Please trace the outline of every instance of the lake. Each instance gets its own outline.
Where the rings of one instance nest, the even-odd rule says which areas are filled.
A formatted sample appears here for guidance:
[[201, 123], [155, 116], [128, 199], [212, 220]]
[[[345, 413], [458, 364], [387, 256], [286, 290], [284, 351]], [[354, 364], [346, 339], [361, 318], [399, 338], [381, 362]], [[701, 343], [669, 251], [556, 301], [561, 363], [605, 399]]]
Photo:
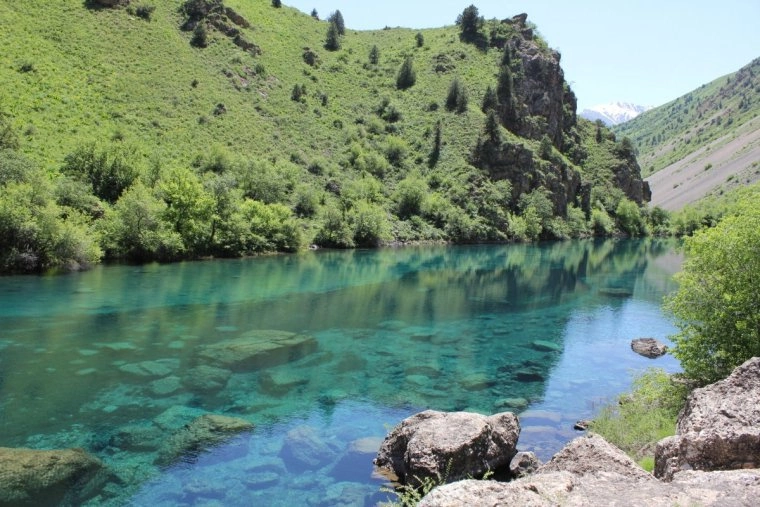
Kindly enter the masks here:
[[[630, 351], [631, 338], [654, 337], [664, 341], [676, 330], [659, 309], [663, 296], [676, 288], [671, 278], [682, 262], [670, 241], [649, 239], [557, 242], [534, 245], [434, 246], [364, 251], [321, 251], [259, 258], [138, 266], [100, 266], [90, 271], [59, 277], [0, 277], [0, 446], [45, 449], [82, 447], [105, 462], [117, 477], [89, 501], [93, 505], [374, 505], [393, 496], [381, 490], [384, 480], [373, 476], [372, 459], [381, 438], [405, 417], [425, 409], [477, 411], [486, 414], [509, 410], [521, 414], [520, 450], [532, 450], [545, 460], [580, 433], [571, 429], [576, 420], [591, 418], [601, 406], [629, 388], [633, 374], [654, 365], [675, 372], [679, 365], [670, 355], [652, 361]], [[186, 426], [205, 414], [227, 415], [253, 424], [254, 428], [233, 435], [209, 449], [188, 446], [178, 453]]]

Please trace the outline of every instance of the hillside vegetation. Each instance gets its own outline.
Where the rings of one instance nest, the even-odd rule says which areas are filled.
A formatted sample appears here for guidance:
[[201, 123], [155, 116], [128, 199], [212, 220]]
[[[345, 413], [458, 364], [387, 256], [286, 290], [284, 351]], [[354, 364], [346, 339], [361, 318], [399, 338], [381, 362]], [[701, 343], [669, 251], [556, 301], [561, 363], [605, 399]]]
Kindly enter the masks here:
[[40, 271], [54, 268], [77, 269], [104, 258], [137, 261], [244, 255], [270, 251], [293, 251], [311, 243], [329, 247], [360, 247], [412, 241], [513, 241], [646, 232], [646, 223], [638, 207], [649, 198], [630, 144], [618, 142], [609, 131], [575, 117], [576, 99], [563, 77], [559, 53], [551, 50], [524, 15], [502, 20], [482, 20], [474, 6], [465, 8], [456, 25], [419, 31], [398, 29], [358, 32], [324, 19], [264, 0], [132, 0], [33, 0], [0, 4], [5, 49], [0, 57], [0, 86], [9, 91], [0, 102], [0, 271]]
[[760, 57], [735, 73], [715, 80], [669, 103], [646, 112], [634, 119], [612, 129], [617, 135], [629, 137], [635, 144], [639, 161], [652, 189], [652, 203], [673, 211], [712, 193], [719, 194], [741, 185], [760, 180]]

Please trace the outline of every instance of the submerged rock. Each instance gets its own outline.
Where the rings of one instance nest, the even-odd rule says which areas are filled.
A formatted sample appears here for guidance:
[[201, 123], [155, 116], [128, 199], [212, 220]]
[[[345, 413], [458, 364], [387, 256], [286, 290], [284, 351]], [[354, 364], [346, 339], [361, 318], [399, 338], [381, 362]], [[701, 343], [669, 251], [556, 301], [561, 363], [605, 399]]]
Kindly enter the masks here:
[[531, 343], [531, 347], [537, 351], [548, 352], [555, 352], [562, 351], [562, 347], [559, 345], [553, 342], [542, 340], [536, 340]]
[[719, 470], [755, 468], [760, 467], [760, 403], [760, 358], [753, 358], [736, 368], [728, 378], [703, 388], [695, 389], [690, 395], [678, 419], [676, 436], [666, 438], [658, 443], [655, 454], [655, 476], [667, 479], [672, 478], [674, 473], [684, 470]]
[[181, 459], [185, 461], [192, 461], [201, 453], [212, 447], [220, 444], [237, 434], [253, 429], [253, 424], [242, 419], [213, 414], [205, 414], [192, 421], [169, 438], [160, 450], [155, 463], [162, 466], [167, 466]]
[[108, 475], [102, 462], [81, 449], [49, 450], [37, 450], [22, 448], [0, 448], [0, 505], [75, 505], [97, 494]]
[[648, 358], [656, 358], [666, 354], [668, 350], [668, 346], [653, 338], [640, 338], [632, 340], [631, 345], [632, 350], [638, 354]]
[[299, 472], [306, 470], [312, 470], [333, 460], [336, 458], [336, 453], [318, 434], [311, 426], [299, 426], [288, 431], [280, 455], [290, 471]]
[[175, 359], [159, 359], [161, 360], [148, 361], [144, 361], [137, 363], [131, 363], [123, 365], [119, 368], [120, 371], [142, 377], [163, 377], [172, 373], [179, 365], [179, 361]]
[[507, 412], [496, 414], [489, 417], [475, 413], [459, 412], [441, 412], [428, 410], [405, 419], [385, 438], [374, 462], [376, 466], [393, 473], [403, 482], [419, 482], [429, 478], [449, 482], [469, 476], [479, 477], [489, 470], [494, 470], [507, 466], [516, 452], [516, 445], [521, 426], [514, 414]]
[[206, 393], [211, 393], [219, 391], [225, 387], [232, 373], [230, 370], [206, 365], [199, 365], [187, 371], [182, 381], [186, 388], [193, 392]]
[[274, 366], [297, 360], [317, 350], [317, 343], [314, 337], [307, 335], [275, 330], [256, 330], [236, 339], [226, 340], [201, 347], [198, 357], [202, 362], [234, 371], [241, 371], [252, 370]]

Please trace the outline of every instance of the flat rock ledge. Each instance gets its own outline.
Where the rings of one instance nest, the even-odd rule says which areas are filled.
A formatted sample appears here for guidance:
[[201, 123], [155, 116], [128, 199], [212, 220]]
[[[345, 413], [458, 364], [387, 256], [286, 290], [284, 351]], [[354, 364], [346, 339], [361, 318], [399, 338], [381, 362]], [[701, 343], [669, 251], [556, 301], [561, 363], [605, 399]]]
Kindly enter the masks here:
[[507, 467], [517, 451], [516, 446], [520, 431], [518, 418], [509, 411], [489, 416], [465, 412], [443, 412], [428, 410], [403, 420], [383, 441], [374, 462], [381, 472], [391, 477], [395, 476], [402, 483], [419, 484], [429, 478], [438, 481], [450, 482], [467, 477], [480, 477], [488, 471]]
[[655, 475], [666, 480], [672, 479], [675, 474], [685, 470], [713, 470], [754, 469], [760, 467], [760, 383], [760, 358], [752, 358], [734, 370], [730, 376], [723, 380], [702, 388], [695, 389], [690, 395], [678, 419], [676, 435], [662, 440], [658, 443], [655, 454]]
[[631, 349], [636, 353], [645, 357], [652, 359], [660, 357], [666, 354], [668, 350], [668, 346], [653, 338], [638, 338], [631, 341]]

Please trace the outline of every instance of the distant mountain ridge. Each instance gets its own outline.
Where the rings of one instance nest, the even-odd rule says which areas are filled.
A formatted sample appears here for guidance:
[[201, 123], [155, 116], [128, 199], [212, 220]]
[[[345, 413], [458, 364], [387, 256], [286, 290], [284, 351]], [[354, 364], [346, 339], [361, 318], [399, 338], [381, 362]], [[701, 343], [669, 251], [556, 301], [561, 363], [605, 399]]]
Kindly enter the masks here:
[[598, 105], [583, 110], [580, 114], [580, 116], [591, 121], [601, 120], [605, 125], [610, 126], [617, 125], [628, 121], [636, 117], [647, 110], [651, 109], [651, 106], [644, 106], [626, 102], [613, 102], [613, 103]]
[[706, 84], [662, 106], [653, 109], [626, 123], [616, 126], [612, 129], [619, 138], [628, 137], [636, 147], [638, 160], [652, 190], [652, 204], [675, 210], [711, 194], [721, 194], [733, 188], [760, 180], [760, 57], [737, 71]]

